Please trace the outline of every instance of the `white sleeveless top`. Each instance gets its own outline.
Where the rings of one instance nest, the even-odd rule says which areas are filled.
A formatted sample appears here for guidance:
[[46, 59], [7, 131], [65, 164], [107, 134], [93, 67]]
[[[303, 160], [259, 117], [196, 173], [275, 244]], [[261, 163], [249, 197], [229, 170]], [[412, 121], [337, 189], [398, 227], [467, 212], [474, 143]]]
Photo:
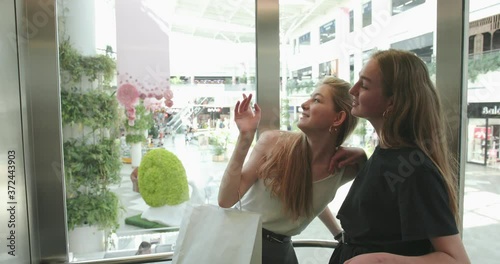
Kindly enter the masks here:
[[310, 218], [304, 217], [294, 220], [287, 214], [284, 213], [283, 205], [278, 197], [272, 196], [270, 189], [266, 187], [263, 179], [258, 179], [241, 200], [242, 210], [260, 213], [262, 221], [262, 227], [275, 233], [289, 236], [293, 236], [301, 233], [314, 218], [322, 212], [335, 196], [337, 189], [340, 187], [344, 173], [345, 167], [323, 179], [313, 182], [313, 214]]

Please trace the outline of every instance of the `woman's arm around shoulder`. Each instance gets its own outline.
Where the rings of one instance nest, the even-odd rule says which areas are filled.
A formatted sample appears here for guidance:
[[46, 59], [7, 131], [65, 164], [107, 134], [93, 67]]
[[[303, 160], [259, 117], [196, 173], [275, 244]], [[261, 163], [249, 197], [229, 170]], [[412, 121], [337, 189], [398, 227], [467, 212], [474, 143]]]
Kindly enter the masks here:
[[247, 161], [245, 163], [245, 159], [254, 138], [254, 134], [239, 134], [236, 145], [225, 171], [220, 185], [218, 199], [219, 206], [226, 208], [233, 206], [250, 188], [254, 184], [258, 177], [257, 172], [261, 163], [262, 158], [271, 150], [271, 148], [277, 140], [281, 132], [275, 130], [263, 132], [260, 136]]
[[367, 156], [365, 150], [361, 148], [355, 147], [344, 147], [340, 146], [332, 158], [330, 162], [329, 171], [333, 172], [338, 169], [345, 167], [341, 185], [355, 178], [358, 173], [367, 161]]
[[469, 264], [471, 263], [465, 249], [459, 234], [454, 235], [438, 237], [431, 239], [435, 252], [423, 256], [409, 257], [386, 253], [375, 253], [359, 255], [345, 262], [345, 264], [370, 264], [374, 263], [401, 264], [456, 264]]

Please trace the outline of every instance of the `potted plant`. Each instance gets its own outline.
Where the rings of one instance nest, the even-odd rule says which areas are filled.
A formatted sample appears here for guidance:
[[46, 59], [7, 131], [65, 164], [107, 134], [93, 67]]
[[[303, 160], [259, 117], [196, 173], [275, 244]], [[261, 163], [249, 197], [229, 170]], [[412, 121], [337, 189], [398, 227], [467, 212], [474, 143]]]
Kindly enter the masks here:
[[148, 131], [154, 124], [153, 115], [147, 110], [141, 101], [136, 107], [136, 114], [135, 112], [136, 118], [133, 126], [130, 125], [128, 121], [124, 121], [124, 125], [126, 133], [126, 143], [130, 145], [131, 158], [132, 166], [137, 167], [141, 163], [142, 155], [142, 143], [147, 141], [147, 137]]
[[212, 146], [212, 151], [213, 155], [212, 158], [213, 161], [218, 162], [225, 161], [225, 156], [227, 148], [227, 144], [229, 139], [229, 134], [225, 131], [216, 131], [218, 132], [213, 132], [209, 135], [208, 144]]
[[185, 169], [182, 163], [174, 153], [162, 148], [158, 148], [150, 151], [145, 154], [138, 169], [138, 183], [140, 192], [143, 199], [150, 207], [144, 211], [141, 217], [150, 221], [161, 223], [170, 226], [179, 226], [181, 221], [185, 203], [190, 199], [187, 176]]

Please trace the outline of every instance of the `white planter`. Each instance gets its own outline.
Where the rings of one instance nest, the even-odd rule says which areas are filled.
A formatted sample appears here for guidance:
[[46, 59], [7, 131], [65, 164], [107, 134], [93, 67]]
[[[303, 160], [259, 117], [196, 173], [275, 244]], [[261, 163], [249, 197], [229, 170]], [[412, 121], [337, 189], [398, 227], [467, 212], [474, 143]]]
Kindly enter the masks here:
[[131, 144], [130, 152], [132, 161], [131, 162], [132, 167], [137, 167], [140, 165], [142, 158], [142, 143], [138, 142], [140, 143], [135, 143]]
[[213, 155], [212, 157], [212, 161], [217, 162], [221, 162], [225, 161], [225, 155], [223, 154], [219, 155]]
[[159, 207], [149, 207], [142, 213], [141, 218], [151, 221], [163, 224], [169, 226], [180, 226], [181, 220], [182, 220], [185, 209], [188, 202], [184, 202], [173, 206], [167, 205]]
[[191, 181], [188, 181], [189, 188], [190, 194], [190, 200], [177, 205], [166, 205], [159, 207], [149, 207], [142, 213], [141, 218], [151, 221], [156, 222], [170, 226], [180, 226], [185, 211], [188, 204], [197, 205], [205, 203], [205, 199], [201, 195], [200, 191], [195, 183]]
[[82, 137], [83, 133], [83, 128], [81, 125], [77, 124], [72, 124], [74, 125], [63, 125], [62, 129], [63, 135], [63, 141], [67, 141], [71, 139], [77, 139]]
[[101, 134], [103, 138], [108, 139], [110, 138], [110, 132], [109, 128], [105, 128], [101, 129]]
[[81, 227], [77, 227], [73, 230], [68, 232], [69, 247], [69, 251], [74, 254], [83, 254], [101, 252], [105, 251], [105, 238], [104, 231], [99, 230], [95, 227], [91, 226], [83, 226]]

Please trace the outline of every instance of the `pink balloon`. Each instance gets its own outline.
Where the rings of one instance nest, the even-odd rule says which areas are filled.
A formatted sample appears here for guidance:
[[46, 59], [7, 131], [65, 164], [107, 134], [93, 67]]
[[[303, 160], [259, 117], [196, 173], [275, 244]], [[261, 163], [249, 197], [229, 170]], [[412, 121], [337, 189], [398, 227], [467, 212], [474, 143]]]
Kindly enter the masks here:
[[173, 93], [171, 89], [167, 89], [165, 90], [163, 95], [165, 99], [169, 100], [173, 98]]
[[131, 107], [135, 105], [138, 101], [139, 97], [139, 93], [135, 86], [131, 84], [127, 83], [122, 85], [117, 89], [117, 98], [119, 102], [123, 105], [127, 107]]
[[145, 98], [143, 102], [144, 107], [148, 110], [152, 110], [153, 106], [156, 102], [155, 98], [149, 97], [147, 98]]
[[165, 101], [165, 105], [170, 108], [171, 107], [173, 106], [173, 101], [169, 99]]
[[136, 109], [133, 107], [128, 107], [126, 110], [126, 114], [129, 120], [134, 120], [136, 117]]

